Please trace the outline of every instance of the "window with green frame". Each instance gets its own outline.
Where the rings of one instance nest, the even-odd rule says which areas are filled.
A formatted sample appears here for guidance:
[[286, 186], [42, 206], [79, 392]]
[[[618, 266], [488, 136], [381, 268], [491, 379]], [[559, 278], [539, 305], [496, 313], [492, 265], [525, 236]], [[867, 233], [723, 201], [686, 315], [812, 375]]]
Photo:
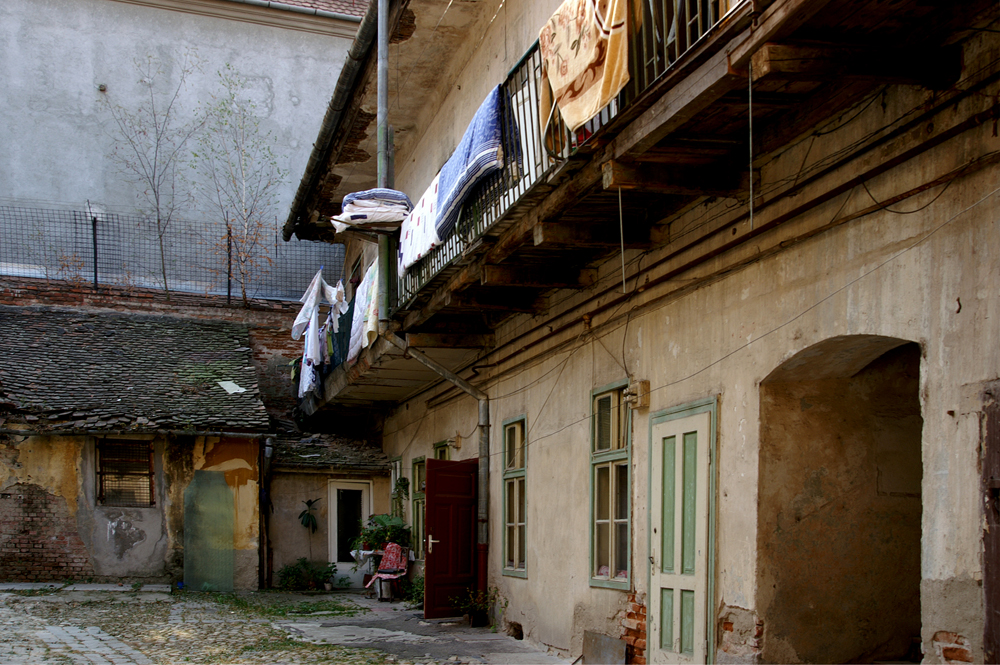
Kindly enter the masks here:
[[425, 502], [426, 480], [426, 464], [425, 457], [414, 458], [412, 465], [412, 511], [411, 538], [415, 558], [424, 559], [425, 533]]
[[627, 589], [630, 579], [629, 568], [630, 520], [630, 471], [628, 417], [622, 393], [626, 383], [596, 390], [592, 396], [591, 505], [592, 516], [591, 531], [591, 585]]
[[504, 422], [503, 428], [504, 446], [503, 498], [504, 512], [504, 565], [502, 571], [504, 575], [526, 577], [526, 460], [527, 450], [525, 417], [520, 417]]
[[450, 451], [447, 439], [446, 441], [442, 441], [434, 445], [434, 459], [443, 460], [450, 460]]

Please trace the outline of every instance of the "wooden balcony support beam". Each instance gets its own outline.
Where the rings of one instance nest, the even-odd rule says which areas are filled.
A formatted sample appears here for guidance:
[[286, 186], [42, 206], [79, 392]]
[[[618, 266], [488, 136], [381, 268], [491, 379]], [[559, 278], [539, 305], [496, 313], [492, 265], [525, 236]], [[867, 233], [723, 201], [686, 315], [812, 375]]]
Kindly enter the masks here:
[[957, 49], [949, 48], [915, 52], [903, 52], [853, 46], [830, 45], [767, 43], [752, 56], [754, 81], [810, 81], [823, 82], [848, 78], [886, 83], [921, 85], [932, 88], [946, 87], [956, 79], [961, 69], [961, 55]]
[[481, 285], [486, 286], [510, 286], [548, 289], [555, 288], [586, 288], [591, 286], [595, 283], [598, 271], [591, 269], [578, 270], [574, 275], [573, 271], [558, 266], [492, 265], [485, 265], [482, 270]]
[[545, 308], [546, 303], [544, 298], [531, 297], [527, 298], [511, 296], [500, 298], [492, 298], [488, 300], [480, 297], [454, 296], [450, 300], [449, 307], [453, 308], [473, 310], [488, 312], [515, 313], [535, 313]]
[[[620, 248], [622, 244], [622, 240], [617, 219], [600, 224], [594, 224], [549, 222], [537, 224], [533, 230], [535, 247], [542, 246], [557, 248], [604, 249]], [[631, 228], [627, 228], [623, 246], [632, 249], [644, 249], [649, 248], [648, 231], [643, 229], [643, 238], [635, 238]], [[584, 283], [580, 286], [590, 286]]]
[[733, 198], [748, 189], [749, 179], [738, 171], [730, 167], [704, 166], [699, 167], [687, 166], [682, 169], [661, 164], [649, 163], [624, 164], [613, 159], [603, 164], [603, 185], [606, 190], [632, 190], [665, 195], [694, 196], [715, 196]]
[[494, 346], [495, 338], [493, 334], [478, 335], [440, 334], [428, 333], [406, 333], [406, 345], [418, 348], [487, 348]]

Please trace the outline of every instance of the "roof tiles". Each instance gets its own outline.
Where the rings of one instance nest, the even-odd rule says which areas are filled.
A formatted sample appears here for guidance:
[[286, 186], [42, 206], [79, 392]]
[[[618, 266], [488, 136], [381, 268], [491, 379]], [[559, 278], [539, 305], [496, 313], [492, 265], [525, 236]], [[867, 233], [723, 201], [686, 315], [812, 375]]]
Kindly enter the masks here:
[[[257, 392], [257, 382], [246, 327], [224, 322], [198, 321], [159, 316], [80, 313], [37, 308], [0, 307], [0, 412], [7, 411], [7, 421], [28, 423], [35, 430], [68, 431], [154, 431], [158, 430], [267, 432], [269, 419]], [[228, 380], [246, 390], [230, 394], [218, 384]]]
[[274, 464], [276, 468], [293, 469], [331, 469], [388, 472], [390, 466], [388, 458], [380, 448], [368, 442], [355, 440], [327, 434], [299, 435], [279, 435], [276, 439]]

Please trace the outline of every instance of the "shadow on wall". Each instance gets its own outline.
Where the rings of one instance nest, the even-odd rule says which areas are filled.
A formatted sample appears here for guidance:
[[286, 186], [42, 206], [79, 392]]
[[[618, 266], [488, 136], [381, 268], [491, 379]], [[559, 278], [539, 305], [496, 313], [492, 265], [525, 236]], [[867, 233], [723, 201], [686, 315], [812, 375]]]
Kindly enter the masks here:
[[920, 661], [921, 424], [919, 393], [920, 346], [903, 340], [876, 336], [850, 336], [831, 339], [804, 350], [781, 365], [761, 384], [760, 500], [758, 538], [758, 603], [766, 629], [762, 654], [765, 662], [871, 662], [875, 660]]

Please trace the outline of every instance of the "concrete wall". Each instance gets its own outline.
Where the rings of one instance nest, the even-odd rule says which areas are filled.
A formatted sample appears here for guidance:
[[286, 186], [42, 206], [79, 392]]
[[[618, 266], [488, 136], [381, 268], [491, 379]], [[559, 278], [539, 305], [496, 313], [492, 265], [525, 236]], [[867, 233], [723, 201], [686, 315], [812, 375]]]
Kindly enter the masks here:
[[[31, 540], [30, 552], [9, 552], [13, 559], [55, 560], [56, 564], [16, 576], [21, 580], [58, 581], [89, 579], [111, 581], [175, 582], [184, 578], [184, 492], [197, 470], [222, 471], [232, 492], [235, 518], [232, 545], [234, 556], [234, 588], [255, 589], [258, 585], [258, 553], [259, 533], [257, 440], [248, 439], [221, 439], [217, 437], [119, 437], [154, 442], [155, 507], [117, 507], [98, 505], [95, 460], [95, 438], [79, 437], [0, 435], [0, 491], [7, 501], [20, 501], [26, 491], [46, 496], [51, 521], [61, 526], [51, 532], [33, 529], [23, 533], [22, 525], [5, 522], [0, 537], [0, 557], [8, 556], [7, 544], [23, 535]], [[49, 554], [72, 550], [74, 560]], [[13, 578], [16, 571], [0, 566], [0, 574]]]
[[[573, 655], [581, 653], [584, 629], [618, 636], [630, 625], [628, 592], [590, 587], [587, 560], [589, 541], [589, 399], [592, 389], [629, 377], [651, 381], [651, 407], [632, 413], [632, 588], [641, 600], [647, 588], [649, 414], [704, 398], [718, 399], [717, 477], [713, 631], [721, 660], [753, 661], [782, 639], [761, 581], [775, 559], [761, 544], [770, 515], [762, 490], [762, 381], [796, 354], [834, 338], [875, 335], [920, 345], [919, 405], [922, 473], [919, 553], [921, 638], [926, 662], [941, 662], [943, 641], [967, 645], [969, 659], [982, 659], [983, 604], [978, 459], [983, 386], [1000, 376], [1000, 293], [995, 286], [1000, 263], [995, 247], [1000, 221], [995, 213], [1000, 174], [995, 168], [969, 169], [949, 184], [921, 190], [921, 186], [998, 148], [990, 123], [977, 125], [876, 175], [830, 199], [811, 199], [878, 163], [878, 153], [826, 175], [801, 191], [794, 201], [767, 197], [768, 187], [819, 168], [829, 156], [927, 106], [935, 94], [915, 87], [888, 87], [883, 104], [860, 105], [822, 134], [804, 136], [761, 158], [762, 205], [784, 210], [814, 200], [792, 219], [742, 245], [725, 248], [722, 240], [705, 241], [718, 252], [672, 276], [670, 270], [694, 254], [671, 259], [669, 246], [646, 253], [631, 297], [623, 306], [597, 310], [621, 284], [621, 259], [616, 256], [600, 267], [599, 285], [587, 291], [552, 293], [548, 312], [513, 317], [497, 330], [497, 349], [481, 364], [479, 382], [491, 395], [490, 580], [510, 602], [505, 618], [522, 624], [527, 639]], [[528, 576], [525, 580], [500, 575], [501, 421], [521, 414], [527, 417]], [[386, 421], [384, 445], [389, 456], [402, 455], [405, 474], [413, 457], [432, 454], [432, 443], [474, 430], [476, 403], [462, 396], [426, 407], [437, 388], [397, 408]], [[669, 221], [671, 229], [698, 229], [730, 214], [735, 229], [745, 202], [709, 199]], [[900, 137], [899, 145], [920, 146], [924, 136], [988, 109], [990, 102], [977, 93], [947, 107], [919, 132]], [[416, 161], [429, 179], [451, 134], [442, 123], [431, 123]], [[991, 35], [977, 35], [965, 44], [964, 78], [989, 65], [1000, 46]], [[481, 74], [498, 29], [494, 23], [467, 69]], [[449, 98], [442, 107], [474, 110], [481, 89], [463, 86], [464, 106]], [[398, 180], [418, 191], [421, 175], [405, 166]], [[872, 203], [911, 191], [888, 210]], [[628, 265], [639, 253], [627, 251]]]
[[[293, 175], [302, 173], [352, 37], [335, 37], [301, 29], [291, 29], [105, 0], [15, 0], [0, 7], [0, 76], [5, 82], [5, 93], [0, 101], [0, 113], [6, 120], [0, 128], [0, 141], [5, 147], [0, 159], [0, 197], [48, 203], [64, 203], [83, 208], [88, 200], [113, 210], [134, 211], [137, 192], [124, 182], [107, 156], [114, 147], [106, 102], [134, 108], [147, 93], [132, 63], [152, 56], [162, 61], [165, 71], [164, 89], [175, 89], [184, 52], [195, 53], [204, 63], [178, 98], [178, 119], [187, 120], [200, 105], [209, 105], [216, 86], [216, 72], [228, 63], [252, 80], [263, 132], [271, 132], [279, 165]], [[277, 214], [291, 204], [298, 182], [291, 174], [279, 192]], [[272, 9], [276, 21], [295, 15]], [[352, 36], [357, 24], [344, 22], [344, 30]], [[230, 3], [218, 3], [225, 11]]]

